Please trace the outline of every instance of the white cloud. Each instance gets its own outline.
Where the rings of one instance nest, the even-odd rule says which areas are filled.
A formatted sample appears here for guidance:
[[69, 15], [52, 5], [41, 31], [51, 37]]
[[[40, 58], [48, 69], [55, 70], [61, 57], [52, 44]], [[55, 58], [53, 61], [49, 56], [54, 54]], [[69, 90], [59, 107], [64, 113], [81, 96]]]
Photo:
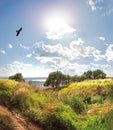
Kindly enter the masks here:
[[113, 44], [110, 44], [106, 50], [106, 54], [105, 55], [108, 62], [111, 61], [113, 61]]
[[26, 57], [31, 58], [32, 57], [32, 53], [30, 53], [26, 55]]
[[101, 60], [105, 58], [105, 55], [102, 55], [100, 50], [96, 49], [96, 48], [88, 46], [87, 48], [86, 46], [86, 52], [88, 57], [91, 56], [93, 56], [95, 61], [97, 61]]
[[0, 76], [9, 76], [16, 73], [20, 72], [24, 73], [23, 72], [25, 73], [26, 72], [31, 68], [32, 68], [32, 64], [27, 64], [22, 62], [16, 61], [15, 61], [11, 63], [6, 65], [7, 66], [0, 66]]
[[65, 34], [69, 34], [74, 32], [77, 30], [71, 27], [71, 26], [66, 23], [64, 23], [60, 25], [55, 27], [55, 26], [54, 24], [54, 28], [50, 29], [47, 33], [46, 31], [46, 36], [48, 39], [57, 40], [63, 38], [63, 37]]
[[20, 44], [20, 47], [26, 50], [29, 50], [29, 47], [25, 46], [22, 44]]
[[4, 50], [0, 50], [1, 55], [2, 54], [6, 54], [6, 51]]
[[101, 3], [104, 1], [102, 0], [87, 0], [88, 5], [90, 6], [92, 11], [94, 11], [98, 10], [103, 11], [103, 8], [105, 7], [101, 6], [100, 2]]
[[90, 61], [88, 61], [89, 63], [88, 65], [84, 64], [77, 63], [77, 61], [87, 58], [92, 58], [92, 60], [98, 61], [104, 59], [105, 59], [105, 55], [101, 54], [101, 51], [97, 49], [94, 47], [90, 46], [86, 46], [85, 42], [82, 38], [78, 38], [78, 39], [73, 41], [67, 45], [67, 46], [60, 43], [51, 45], [52, 44], [47, 44], [42, 41], [41, 42], [37, 42], [34, 46], [34, 50], [32, 54], [32, 58], [33, 57], [39, 62], [45, 65], [45, 66], [49, 66], [49, 68], [53, 68], [54, 72], [55, 70], [59, 70], [67, 74], [72, 74], [70, 75], [77, 74], [81, 74], [89, 69], [93, 69], [95, 67], [91, 65], [90, 66]]
[[112, 70], [113, 66], [109, 64], [98, 64], [92, 63], [90, 64], [91, 66], [91, 70], [101, 69], [102, 70], [106, 73], [108, 77], [113, 76], [113, 74]]
[[42, 63], [46, 63], [44, 64], [48, 63], [51, 63], [56, 65], [57, 64], [58, 64], [61, 58], [59, 57], [46, 57], [42, 56], [44, 57], [36, 56], [35, 59], [36, 59]]
[[80, 58], [93, 57], [95, 61], [101, 60], [105, 58], [105, 56], [101, 54], [101, 51], [95, 48], [90, 46], [86, 46], [85, 47], [84, 42], [81, 38], [77, 38], [79, 39], [73, 41], [68, 45], [70, 46], [63, 46], [63, 45], [59, 43], [59, 44], [52, 45], [48, 44], [46, 44], [43, 42], [39, 42], [34, 45], [34, 50], [33, 54], [36, 59], [41, 61], [45, 62], [45, 58], [48, 61], [52, 61], [50, 60], [54, 57], [61, 57], [59, 58], [63, 57], [61, 58], [66, 59], [69, 61], [73, 61]]
[[100, 40], [105, 41], [105, 37], [101, 37], [103, 36], [99, 37]]
[[100, 69], [104, 70], [109, 68], [110, 67], [112, 66], [108, 64], [98, 64], [92, 63], [90, 64], [94, 70], [96, 69]]
[[48, 68], [47, 70], [46, 67], [42, 65], [43, 66], [34, 65], [18, 61], [15, 61], [11, 63], [6, 65], [7, 66], [1, 66], [0, 64], [0, 77], [8, 77], [17, 73], [23, 73], [21, 74], [25, 77], [41, 77], [49, 75], [47, 74], [49, 73], [53, 71], [53, 70]]
[[97, 8], [94, 1], [92, 0], [88, 0], [88, 3], [91, 8], [92, 11], [95, 11]]
[[8, 68], [21, 71], [24, 69], [26, 69], [28, 67], [32, 67], [32, 64], [27, 64], [22, 62], [16, 61], [15, 61], [11, 64], [6, 65], [8, 66]]
[[8, 44], [8, 48], [11, 48], [9, 49], [13, 48], [13, 45], [12, 44]]

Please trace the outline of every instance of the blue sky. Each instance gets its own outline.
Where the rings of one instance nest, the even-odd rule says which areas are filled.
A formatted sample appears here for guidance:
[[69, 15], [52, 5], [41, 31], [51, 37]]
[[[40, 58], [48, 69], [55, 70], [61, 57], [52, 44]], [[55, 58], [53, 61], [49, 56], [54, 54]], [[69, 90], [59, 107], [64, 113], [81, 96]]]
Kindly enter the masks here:
[[[113, 76], [113, 21], [113, 0], [50, 0], [21, 0], [17, 1], [13, 0], [1, 0], [0, 3], [0, 58], [0, 77], [6, 77], [14, 74], [18, 72], [22, 73], [24, 77], [38, 77], [47, 76], [50, 72], [58, 70], [66, 74], [75, 75], [81, 75], [84, 71], [91, 70], [100, 69], [104, 71], [108, 76]], [[19, 36], [16, 36], [16, 31], [21, 27], [23, 28]]]

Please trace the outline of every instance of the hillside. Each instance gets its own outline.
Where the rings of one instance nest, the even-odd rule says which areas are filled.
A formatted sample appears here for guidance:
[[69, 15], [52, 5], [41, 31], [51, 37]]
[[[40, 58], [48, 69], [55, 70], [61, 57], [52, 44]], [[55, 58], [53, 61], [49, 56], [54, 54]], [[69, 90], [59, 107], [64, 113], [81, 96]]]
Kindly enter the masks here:
[[[17, 130], [43, 130], [40, 128], [36, 127], [36, 125], [29, 123], [25, 121], [24, 117], [21, 116], [23, 115], [18, 114], [13, 111], [9, 110], [8, 108], [1, 105], [0, 106], [0, 130], [6, 129], [7, 130], [14, 130], [12, 129]], [[11, 124], [8, 124], [9, 123]]]
[[0, 82], [0, 130], [4, 129], [9, 130], [45, 130], [113, 130], [113, 94], [113, 79], [93, 80], [74, 83], [66, 87], [59, 90], [57, 89], [43, 89], [25, 84], [26, 83], [20, 83], [13, 80], [1, 79]]

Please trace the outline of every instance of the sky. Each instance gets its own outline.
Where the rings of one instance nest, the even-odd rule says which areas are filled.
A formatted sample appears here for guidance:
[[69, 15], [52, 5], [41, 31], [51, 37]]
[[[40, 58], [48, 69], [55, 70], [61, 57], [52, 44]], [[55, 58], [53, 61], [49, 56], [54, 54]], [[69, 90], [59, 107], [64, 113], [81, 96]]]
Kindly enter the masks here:
[[[60, 71], [65, 74], [74, 75], [79, 75], [83, 74], [86, 70], [93, 70], [100, 69], [104, 71], [109, 77], [113, 76], [113, 0], [31, 0], [0, 0], [0, 77], [7, 77], [15, 74], [16, 73], [21, 73], [25, 77], [46, 77], [50, 73], [54, 71]], [[20, 32], [19, 36], [16, 36], [16, 30], [22, 27], [22, 31]]]

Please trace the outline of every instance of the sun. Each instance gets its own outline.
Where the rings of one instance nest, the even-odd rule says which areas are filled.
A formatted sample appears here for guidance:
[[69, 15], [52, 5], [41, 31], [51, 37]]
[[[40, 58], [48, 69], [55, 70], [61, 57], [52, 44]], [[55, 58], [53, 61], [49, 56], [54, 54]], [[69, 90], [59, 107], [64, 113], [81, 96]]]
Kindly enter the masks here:
[[60, 16], [53, 16], [49, 18], [48, 19], [46, 22], [46, 28], [50, 31], [57, 31], [62, 29], [66, 24], [66, 20]]
[[49, 39], [58, 39], [62, 38], [62, 36], [68, 33], [71, 33], [75, 31], [76, 30], [69, 25], [69, 20], [63, 15], [59, 14], [55, 14], [53, 15], [48, 15], [48, 16], [44, 21], [45, 26], [46, 30], [46, 34]]

